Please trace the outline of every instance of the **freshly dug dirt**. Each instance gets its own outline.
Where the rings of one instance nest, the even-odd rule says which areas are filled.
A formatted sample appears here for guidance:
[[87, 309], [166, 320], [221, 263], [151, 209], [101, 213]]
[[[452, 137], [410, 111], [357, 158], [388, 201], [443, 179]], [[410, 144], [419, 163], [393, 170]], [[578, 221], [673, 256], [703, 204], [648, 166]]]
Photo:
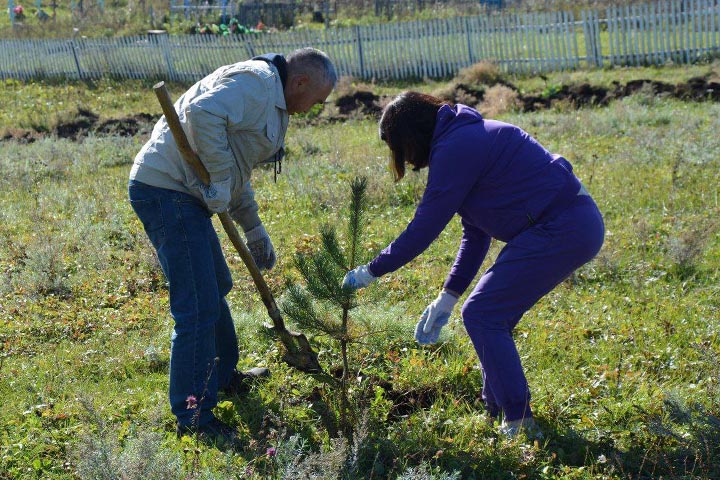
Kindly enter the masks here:
[[18, 129], [5, 129], [0, 136], [0, 141], [14, 141], [21, 144], [27, 144], [35, 142], [37, 140], [47, 135], [43, 132], [38, 132], [34, 130]]
[[[518, 91], [518, 99], [522, 111], [529, 112], [550, 108], [555, 102], [565, 102], [577, 108], [588, 106], [604, 106], [614, 100], [640, 93], [651, 95], [671, 97], [686, 101], [720, 101], [720, 83], [714, 79], [695, 77], [684, 83], [675, 85], [655, 80], [643, 79], [630, 81], [623, 85], [617, 82], [608, 87], [593, 85], [586, 83], [560, 86], [538, 94], [521, 95]], [[104, 136], [130, 136], [149, 134], [160, 116], [143, 113], [120, 118], [111, 118], [100, 120], [99, 115], [86, 109], [79, 108], [77, 112], [68, 119], [59, 123], [49, 132], [11, 128], [0, 131], [0, 141], [12, 141], [27, 144], [49, 135], [80, 142], [89, 135]], [[368, 116], [377, 118], [386, 104], [392, 99], [388, 96], [379, 96], [368, 90], [362, 89], [335, 99], [335, 109], [309, 121], [313, 123], [342, 122], [352, 118]], [[483, 101], [486, 92], [483, 88], [458, 82], [442, 92], [443, 99], [455, 103], [463, 103], [475, 107]], [[508, 82], [502, 84], [517, 92], [517, 88]]]
[[87, 109], [79, 108], [76, 115], [72, 119], [58, 123], [53, 129], [51, 133], [60, 138], [66, 138], [74, 140], [78, 140], [82, 137], [87, 136], [94, 125], [100, 117]]
[[521, 96], [525, 111], [531, 111], [550, 107], [553, 102], [565, 100], [577, 107], [592, 105], [606, 106], [610, 101], [624, 98], [639, 93], [644, 92], [650, 95], [672, 97], [687, 101], [720, 101], [720, 83], [709, 81], [701, 77], [691, 78], [688, 82], [675, 85], [654, 80], [641, 79], [628, 82], [624, 85], [614, 82], [612, 89], [585, 83], [578, 85], [563, 86], [555, 93], [545, 96]]
[[89, 135], [104, 136], [133, 136], [139, 134], [149, 134], [159, 116], [145, 113], [119, 118], [111, 118], [100, 121], [99, 115], [87, 109], [80, 108], [68, 118], [58, 122], [48, 133], [34, 130], [10, 128], [0, 131], [0, 141], [14, 141], [25, 144], [34, 142], [49, 135], [59, 138], [64, 138], [80, 142]]
[[93, 130], [96, 135], [132, 136], [140, 134], [150, 133], [154, 124], [158, 118], [146, 113], [142, 113], [135, 115], [118, 119], [108, 119], [96, 124]]
[[356, 112], [366, 115], [377, 115], [382, 111], [382, 106], [380, 102], [381, 98], [369, 91], [359, 90], [352, 94], [339, 97], [335, 102], [335, 105], [338, 109], [339, 115], [348, 116]]

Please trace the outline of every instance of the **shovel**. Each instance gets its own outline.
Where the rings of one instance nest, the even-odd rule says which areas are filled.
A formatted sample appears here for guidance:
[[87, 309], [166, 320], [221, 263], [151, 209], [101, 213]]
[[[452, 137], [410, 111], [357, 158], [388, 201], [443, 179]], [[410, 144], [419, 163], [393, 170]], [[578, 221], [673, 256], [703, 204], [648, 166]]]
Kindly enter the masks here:
[[[223, 227], [247, 268], [260, 294], [272, 321], [272, 325], [264, 324], [268, 328], [272, 329], [286, 349], [282, 358], [285, 363], [301, 371], [309, 373], [322, 373], [322, 369], [318, 361], [318, 355], [312, 349], [304, 334], [287, 330], [279, 309], [270, 290], [246, 245], [240, 235], [227, 211], [218, 214]], [[192, 149], [181, 125], [168, 91], [163, 81], [152, 87], [161, 105], [166, 120], [180, 152], [185, 161], [191, 166], [198, 179], [207, 187], [210, 183], [210, 175], [198, 156]]]

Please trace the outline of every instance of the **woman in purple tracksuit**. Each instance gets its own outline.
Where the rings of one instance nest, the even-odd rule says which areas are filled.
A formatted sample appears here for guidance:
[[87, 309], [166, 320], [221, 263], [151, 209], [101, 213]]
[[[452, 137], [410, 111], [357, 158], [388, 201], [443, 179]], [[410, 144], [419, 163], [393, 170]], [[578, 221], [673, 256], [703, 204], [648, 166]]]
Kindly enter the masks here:
[[437, 299], [426, 308], [416, 328], [415, 337], [420, 344], [435, 344], [458, 299], [474, 279], [487, 253], [492, 237], [506, 243], [493, 265], [483, 274], [462, 308], [463, 321], [481, 362], [483, 375], [483, 398], [490, 416], [504, 415], [501, 431], [513, 436], [522, 428], [530, 430], [535, 428], [529, 403], [530, 393], [511, 332], [528, 309], [580, 266], [591, 260], [600, 250], [604, 236], [603, 220], [597, 206], [575, 176], [568, 161], [550, 153], [527, 133], [513, 125], [483, 118], [476, 110], [463, 105], [451, 106], [434, 97], [414, 92], [404, 92], [385, 108], [380, 123], [380, 137], [390, 147], [396, 180], [404, 176], [406, 163], [417, 169], [429, 167], [427, 186], [413, 219], [404, 231], [372, 261], [349, 272], [343, 284], [356, 289], [367, 286], [378, 277], [397, 270], [425, 250], [438, 236], [456, 213], [461, 217], [463, 232], [456, 259]]

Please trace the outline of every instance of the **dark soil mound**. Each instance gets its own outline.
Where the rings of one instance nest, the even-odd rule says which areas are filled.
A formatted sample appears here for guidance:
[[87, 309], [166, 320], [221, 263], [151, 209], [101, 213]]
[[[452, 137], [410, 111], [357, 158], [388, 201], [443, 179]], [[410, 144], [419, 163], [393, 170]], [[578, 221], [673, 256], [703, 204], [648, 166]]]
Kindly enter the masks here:
[[133, 136], [142, 133], [150, 133], [157, 118], [149, 114], [142, 113], [133, 116], [117, 119], [109, 119], [99, 123], [94, 128], [94, 133], [98, 135], [129, 136]]
[[43, 132], [38, 132], [33, 130], [17, 129], [8, 129], [0, 134], [0, 141], [14, 141], [21, 144], [27, 144], [32, 143], [47, 135]]
[[720, 101], [720, 83], [709, 81], [707, 79], [700, 77], [691, 78], [687, 83], [677, 85], [674, 89], [673, 94], [678, 98], [685, 100], [704, 101], [702, 100]]
[[607, 105], [610, 99], [608, 89], [598, 86], [593, 86], [586, 83], [575, 85], [563, 85], [554, 91], [548, 94], [536, 95], [521, 95], [520, 98], [525, 112], [534, 111], [551, 107], [552, 103], [556, 101], [567, 101], [577, 107], [593, 105]]
[[[59, 138], [64, 138], [76, 141], [81, 141], [90, 134], [102, 136], [134, 136], [138, 134], [149, 134], [159, 116], [143, 113], [121, 118], [111, 118], [99, 122], [99, 116], [91, 111], [83, 108], [78, 108], [77, 112], [68, 119], [60, 121], [49, 133]], [[46, 135], [45, 133], [32, 130], [8, 129], [0, 137], [0, 141], [16, 141], [24, 143], [30, 143]]]
[[644, 92], [650, 95], [661, 96], [669, 96], [688, 101], [720, 101], [720, 83], [710, 81], [701, 77], [691, 78], [688, 82], [675, 85], [660, 81], [645, 79], [631, 80], [624, 85], [614, 82], [610, 89], [585, 83], [578, 85], [564, 85], [550, 94], [537, 96], [529, 95], [520, 97], [524, 107], [523, 111], [533, 111], [544, 108], [549, 108], [553, 102], [565, 100], [577, 107], [592, 105], [605, 106], [612, 100], [620, 99]]
[[348, 115], [355, 112], [358, 112], [365, 115], [378, 115], [382, 109], [380, 103], [380, 97], [368, 91], [359, 90], [352, 94], [339, 97], [335, 102], [336, 107], [341, 115]]
[[79, 108], [75, 116], [70, 120], [58, 123], [52, 131], [54, 135], [60, 138], [66, 138], [74, 140], [78, 140], [82, 137], [86, 136], [97, 121], [99, 117], [91, 111], [81, 108]]
[[[543, 93], [523, 95], [510, 83], [500, 82], [517, 93], [523, 111], [528, 112], [550, 108], [554, 102], [563, 101], [577, 108], [588, 106], [606, 106], [610, 101], [636, 94], [643, 94], [674, 97], [686, 101], [720, 101], [720, 83], [696, 76], [685, 83], [675, 85], [655, 80], [643, 79], [630, 81], [623, 85], [615, 81], [610, 88], [586, 83], [566, 85], [546, 89]], [[121, 118], [112, 118], [99, 121], [98, 115], [86, 109], [80, 108], [70, 119], [59, 123], [49, 133], [57, 137], [81, 141], [90, 134], [101, 136], [131, 136], [149, 134], [159, 116], [143, 113]], [[350, 94], [344, 95], [336, 99], [337, 112], [311, 119], [309, 123], [323, 123], [340, 122], [359, 116], [371, 116], [377, 118], [388, 100], [388, 96], [379, 96], [368, 90], [358, 90]], [[458, 82], [442, 95], [443, 99], [455, 103], [463, 103], [474, 107], [484, 100], [485, 88]], [[0, 132], [0, 141], [15, 141], [21, 143], [31, 143], [46, 136], [48, 132], [19, 129], [7, 129]]]

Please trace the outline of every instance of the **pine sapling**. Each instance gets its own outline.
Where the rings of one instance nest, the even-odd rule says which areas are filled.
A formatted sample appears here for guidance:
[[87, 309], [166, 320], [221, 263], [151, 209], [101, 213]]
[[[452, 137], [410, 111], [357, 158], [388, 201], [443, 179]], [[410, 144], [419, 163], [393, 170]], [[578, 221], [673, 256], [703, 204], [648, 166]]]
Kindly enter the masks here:
[[357, 295], [352, 289], [342, 287], [342, 281], [345, 273], [363, 260], [360, 254], [360, 244], [365, 224], [365, 212], [367, 204], [367, 180], [360, 176], [351, 182], [351, 200], [348, 214], [347, 247], [343, 248], [339, 240], [334, 227], [328, 224], [321, 227], [320, 234], [322, 240], [321, 247], [317, 252], [308, 254], [296, 254], [295, 264], [304, 279], [304, 286], [290, 284], [281, 306], [285, 315], [303, 329], [328, 336], [339, 344], [342, 363], [342, 374], [339, 382], [333, 384], [339, 391], [339, 408], [340, 426], [347, 439], [352, 440], [352, 423], [350, 419], [350, 404], [348, 394], [348, 382], [350, 369], [348, 351], [349, 345], [356, 339], [353, 335], [350, 323], [351, 317], [350, 313], [357, 305]]

